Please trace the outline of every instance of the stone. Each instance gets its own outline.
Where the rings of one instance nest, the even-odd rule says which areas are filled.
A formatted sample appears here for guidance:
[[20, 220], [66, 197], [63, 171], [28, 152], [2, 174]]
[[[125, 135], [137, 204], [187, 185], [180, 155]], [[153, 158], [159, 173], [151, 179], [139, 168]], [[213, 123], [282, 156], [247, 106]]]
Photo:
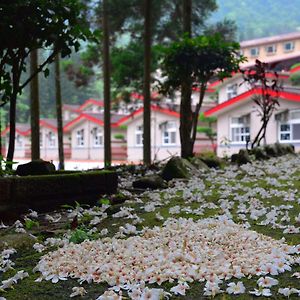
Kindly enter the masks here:
[[252, 149], [251, 152], [255, 157], [256, 160], [264, 160], [269, 159], [269, 157], [264, 149], [260, 147], [256, 147]]
[[240, 149], [238, 154], [233, 154], [231, 157], [231, 162], [234, 163], [238, 164], [239, 166], [244, 164], [251, 163], [251, 160], [248, 151], [244, 149]]
[[221, 168], [224, 163], [221, 159], [216, 156], [212, 157], [214, 156], [207, 156], [203, 157], [200, 157], [201, 160], [210, 168]]
[[41, 160], [35, 160], [28, 163], [19, 165], [16, 170], [16, 174], [20, 176], [37, 175], [48, 175], [55, 172], [55, 167], [53, 163], [47, 161]]
[[277, 157], [278, 155], [277, 147], [273, 144], [274, 145], [267, 145], [264, 147], [264, 151], [265, 150], [267, 155], [271, 157]]
[[285, 145], [283, 145], [279, 143], [275, 143], [274, 146], [276, 148], [278, 156], [284, 155], [286, 154], [286, 150], [284, 146]]
[[9, 233], [2, 236], [1, 235], [0, 242], [0, 251], [4, 249], [11, 248], [21, 249], [28, 248], [32, 248], [32, 246], [36, 241], [33, 237], [28, 234], [24, 233]]
[[191, 176], [189, 172], [192, 171], [196, 171], [196, 168], [187, 160], [176, 156], [171, 158], [164, 167], [162, 171], [162, 175], [161, 175], [163, 179], [169, 181], [175, 178], [188, 178]]
[[134, 188], [147, 189], [147, 188], [151, 189], [155, 189], [166, 188], [167, 186], [166, 182], [165, 182], [161, 176], [157, 175], [149, 175], [139, 178], [133, 182], [133, 186]]
[[200, 158], [196, 157], [192, 157], [190, 160], [191, 164], [195, 167], [196, 167], [197, 170], [209, 170], [209, 168]]
[[286, 154], [295, 154], [295, 149], [294, 145], [288, 144], [281, 144], [281, 145], [284, 150]]

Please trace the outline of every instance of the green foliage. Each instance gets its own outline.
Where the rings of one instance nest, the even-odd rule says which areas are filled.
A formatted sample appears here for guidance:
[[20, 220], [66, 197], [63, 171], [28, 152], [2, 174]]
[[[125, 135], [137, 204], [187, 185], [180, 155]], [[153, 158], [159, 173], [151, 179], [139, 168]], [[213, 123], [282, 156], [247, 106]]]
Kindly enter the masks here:
[[98, 202], [100, 203], [98, 204], [105, 205], [110, 205], [111, 204], [109, 199], [105, 198], [100, 199]]
[[[114, 47], [111, 52], [112, 76], [112, 82], [114, 87], [118, 90], [122, 90], [126, 88], [130, 87], [137, 91], [142, 91], [143, 83], [143, 55], [144, 47], [142, 41], [131, 41], [127, 46], [121, 47]], [[151, 69], [152, 72], [157, 69], [158, 53], [158, 49], [154, 47], [152, 48]]]
[[285, 2], [284, 7], [282, 0], [264, 0], [263, 2], [260, 0], [245, 0], [237, 2], [236, 0], [218, 0], [218, 10], [214, 13], [210, 19], [210, 22], [214, 23], [223, 20], [225, 15], [229, 20], [235, 20], [238, 28], [238, 36], [239, 40], [247, 40], [256, 38], [282, 34], [299, 30], [300, 16], [298, 10], [294, 8], [299, 6], [299, 0], [292, 0]]
[[217, 135], [217, 133], [213, 131], [213, 129], [209, 127], [205, 127], [197, 126], [197, 132], [200, 133], [204, 133], [207, 135], [205, 136], [212, 137], [216, 137]]
[[199, 114], [199, 121], [204, 122], [210, 124], [208, 123], [213, 123], [217, 121], [217, 117], [213, 116], [206, 117], [203, 112]]
[[300, 66], [300, 62], [298, 63], [296, 63], [291, 66], [290, 69], [293, 69]]
[[39, 222], [37, 221], [32, 220], [28, 218], [26, 218], [25, 221], [25, 228], [28, 230], [30, 230], [34, 227], [39, 227]]
[[114, 137], [115, 139], [120, 140], [124, 140], [125, 138], [124, 134], [120, 134], [119, 132], [119, 134], [115, 134]]
[[81, 229], [76, 229], [72, 234], [70, 238], [69, 237], [69, 241], [74, 243], [77, 244], [81, 243], [85, 240], [89, 239], [89, 236], [87, 232]]
[[234, 42], [225, 42], [220, 35], [217, 34], [212, 36], [199, 36], [194, 38], [190, 38], [185, 35], [180, 41], [172, 43], [169, 47], [163, 47], [163, 60], [161, 66], [163, 76], [167, 76], [168, 79], [162, 84], [161, 89], [163, 93], [169, 93], [181, 87], [183, 82], [189, 81], [190, 84], [206, 84], [213, 76], [217, 76], [220, 80], [226, 77], [231, 77], [231, 72], [239, 71], [239, 63], [245, 60], [244, 58], [238, 56], [239, 44]]
[[[0, 154], [0, 176], [11, 175], [15, 174], [14, 173], [14, 170], [13, 172], [12, 167], [13, 165], [19, 163], [17, 162], [11, 162], [6, 160], [3, 155]], [[10, 167], [8, 168], [5, 166], [11, 166], [11, 169]]]
[[297, 72], [293, 73], [290, 77], [290, 78], [292, 85], [297, 86], [299, 86], [300, 84], [300, 72]]
[[120, 125], [119, 128], [125, 130], [127, 130], [127, 125]]
[[41, 63], [38, 71], [45, 71], [44, 67], [49, 63], [53, 61], [58, 52], [63, 57], [71, 54], [72, 50], [78, 51], [80, 46], [79, 40], [84, 40], [94, 37], [89, 29], [84, 15], [85, 7], [81, 1], [77, 0], [45, 1], [41, 0], [31, 1], [16, 0], [18, 1], [9, 1], [2, 5], [0, 12], [0, 26], [2, 29], [0, 32], [1, 45], [0, 52], [0, 91], [2, 91], [1, 102], [4, 103], [10, 100], [11, 96], [20, 93], [25, 86], [30, 82], [31, 77], [27, 78], [23, 84], [19, 84], [20, 75], [26, 71], [26, 60], [30, 53], [36, 49], [43, 48], [49, 49], [49, 56]]

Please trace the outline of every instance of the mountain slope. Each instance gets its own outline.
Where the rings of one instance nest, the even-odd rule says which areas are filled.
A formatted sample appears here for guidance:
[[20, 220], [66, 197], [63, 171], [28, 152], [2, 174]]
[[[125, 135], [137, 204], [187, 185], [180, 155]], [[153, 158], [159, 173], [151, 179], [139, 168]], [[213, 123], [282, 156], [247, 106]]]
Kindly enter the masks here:
[[238, 27], [238, 34], [237, 38], [241, 41], [255, 38], [280, 34], [296, 31], [300, 29], [300, 16], [299, 12], [300, 4], [300, 0], [291, 0], [287, 1], [279, 0], [217, 0], [219, 8], [212, 16], [210, 19], [211, 22], [219, 21], [225, 18], [227, 18], [235, 21]]

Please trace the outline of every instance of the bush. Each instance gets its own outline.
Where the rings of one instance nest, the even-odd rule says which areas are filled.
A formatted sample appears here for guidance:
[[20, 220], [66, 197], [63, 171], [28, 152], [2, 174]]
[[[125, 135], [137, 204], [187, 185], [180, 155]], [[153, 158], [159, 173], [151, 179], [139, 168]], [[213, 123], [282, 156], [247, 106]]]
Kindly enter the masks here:
[[297, 73], [292, 74], [290, 77], [291, 82], [293, 86], [299, 86], [300, 84], [300, 72], [295, 72]]

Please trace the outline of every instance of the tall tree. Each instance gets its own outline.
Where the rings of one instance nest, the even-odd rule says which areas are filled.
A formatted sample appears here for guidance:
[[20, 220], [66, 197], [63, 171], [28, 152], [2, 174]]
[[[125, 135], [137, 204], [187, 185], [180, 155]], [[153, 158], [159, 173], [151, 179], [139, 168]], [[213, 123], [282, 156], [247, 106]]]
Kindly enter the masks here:
[[58, 143], [59, 164], [58, 167], [59, 170], [64, 170], [64, 156], [63, 135], [63, 125], [62, 110], [62, 106], [61, 85], [60, 68], [60, 64], [59, 53], [55, 58], [55, 81], [56, 101], [56, 107], [57, 123]]
[[31, 159], [36, 160], [40, 159], [40, 130], [39, 121], [40, 117], [39, 104], [39, 80], [37, 71], [38, 67], [38, 50], [33, 50], [30, 55], [30, 70], [31, 74], [36, 74], [32, 79], [30, 83], [30, 109], [31, 131]]
[[[196, 137], [199, 114], [206, 90], [207, 84], [211, 79], [216, 77], [220, 79], [231, 76], [231, 73], [239, 70], [239, 63], [245, 60], [243, 57], [238, 56], [239, 43], [226, 42], [218, 35], [212, 36], [201, 36], [194, 38], [184, 37], [178, 42], [176, 42], [165, 48], [165, 55], [162, 62], [161, 67], [163, 75], [167, 77], [166, 81], [162, 85], [161, 92], [170, 93], [178, 89], [182, 91], [181, 100], [180, 130], [181, 146], [181, 151], [182, 157], [187, 158], [193, 156], [193, 149]], [[192, 108], [190, 94], [190, 86], [199, 87], [199, 99], [194, 109]]]
[[[73, 48], [77, 51], [80, 46], [79, 40], [88, 38], [92, 36], [85, 20], [82, 14], [84, 8], [81, 1], [77, 0], [46, 1], [42, 0], [28, 1], [30, 0], [17, 0], [15, 1], [9, 1], [1, 4], [0, 17], [0, 38], [1, 42], [0, 53], [0, 87], [1, 103], [10, 102], [10, 108], [9, 118], [10, 122], [9, 145], [7, 155], [7, 167], [11, 169], [11, 163], [13, 159], [15, 146], [16, 114], [16, 109], [17, 97], [22, 91], [37, 74], [42, 71], [48, 72], [45, 66], [54, 60], [57, 53], [61, 52], [62, 57], [70, 54]], [[26, 60], [32, 51], [42, 48], [49, 48], [49, 55], [38, 67], [35, 72], [21, 82], [21, 76], [26, 70]]]
[[111, 105], [110, 100], [111, 102], [110, 96], [111, 98], [110, 91], [110, 59], [109, 50], [110, 46], [109, 35], [108, 12], [108, 0], [103, 0], [102, 28], [103, 30], [103, 38], [102, 42], [103, 46], [103, 68], [104, 90], [104, 163], [106, 168], [111, 165], [112, 156], [111, 153], [111, 129], [110, 124], [111, 126], [110, 109]]
[[[193, 146], [190, 140], [190, 135], [186, 134], [191, 131], [192, 123], [192, 117], [191, 119], [192, 113], [191, 101], [192, 89], [192, 81], [191, 74], [187, 73], [185, 77], [182, 78], [181, 89], [180, 117], [180, 125], [179, 132], [180, 130], [181, 148], [181, 156], [185, 158], [191, 156], [191, 153], [193, 153]], [[183, 0], [183, 30], [184, 34], [187, 38], [191, 38], [192, 32], [191, 16], [192, 0]]]
[[145, 17], [144, 24], [144, 102], [143, 125], [143, 158], [144, 164], [149, 165], [151, 164], [151, 93], [150, 89], [151, 79], [151, 6], [152, 0], [145, 0], [144, 5], [144, 19]]

